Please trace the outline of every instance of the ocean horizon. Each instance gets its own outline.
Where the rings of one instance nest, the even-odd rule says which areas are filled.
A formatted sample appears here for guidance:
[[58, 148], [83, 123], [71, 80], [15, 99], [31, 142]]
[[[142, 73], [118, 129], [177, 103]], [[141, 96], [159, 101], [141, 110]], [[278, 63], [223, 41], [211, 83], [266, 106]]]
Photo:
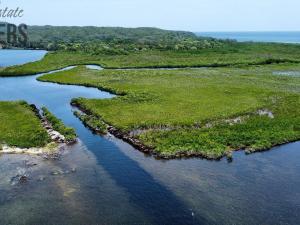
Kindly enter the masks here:
[[256, 42], [267, 42], [288, 43], [300, 43], [300, 31], [296, 31], [284, 32], [276, 31], [278, 32], [195, 32], [196, 35], [206, 37], [211, 37], [221, 39], [231, 39], [235, 40], [239, 42], [247, 42], [251, 41]]

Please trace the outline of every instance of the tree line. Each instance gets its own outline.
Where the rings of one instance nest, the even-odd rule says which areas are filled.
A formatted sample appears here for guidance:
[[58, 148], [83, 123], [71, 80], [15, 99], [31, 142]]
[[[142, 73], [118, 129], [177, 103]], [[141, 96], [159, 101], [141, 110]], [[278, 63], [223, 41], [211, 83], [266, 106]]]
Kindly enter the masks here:
[[[110, 27], [90, 27], [44, 26], [28, 26], [28, 37], [27, 48], [34, 49], [45, 49], [51, 51], [59, 50], [87, 52], [93, 54], [126, 54], [132, 52], [152, 50], [172, 50], [177, 51], [182, 50], [195, 51], [203, 49], [215, 48], [223, 46], [226, 41], [211, 38], [197, 37], [193, 32], [163, 30], [156, 28], [132, 28]], [[4, 46], [7, 47], [20, 47], [18, 46]]]

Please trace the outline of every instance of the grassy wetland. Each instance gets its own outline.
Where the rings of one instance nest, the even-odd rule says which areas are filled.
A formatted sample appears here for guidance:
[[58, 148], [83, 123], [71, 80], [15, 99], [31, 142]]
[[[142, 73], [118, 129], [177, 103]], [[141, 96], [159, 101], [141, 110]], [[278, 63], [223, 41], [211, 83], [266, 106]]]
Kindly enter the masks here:
[[[53, 131], [57, 132], [65, 138], [65, 142], [68, 143], [74, 142], [76, 139], [76, 134], [74, 129], [65, 126], [62, 121], [55, 117], [47, 108], [43, 107], [43, 117], [38, 115], [35, 106], [30, 105], [24, 101], [0, 101], [0, 151], [4, 145], [10, 147], [15, 147], [23, 149], [36, 148], [40, 148], [44, 151], [47, 151], [52, 145], [54, 149], [56, 148], [55, 141], [51, 135], [53, 134]], [[52, 131], [47, 131], [46, 126], [51, 126]], [[42, 118], [48, 123], [43, 124]]]
[[18, 102], [0, 102], [0, 140], [1, 144], [6, 144], [10, 146], [15, 146], [23, 148], [39, 147], [43, 147], [51, 141], [46, 131], [41, 124], [40, 120], [35, 114], [32, 108], [25, 102], [20, 101]]
[[[300, 113], [299, 109], [300, 97], [300, 79], [298, 75], [300, 70], [300, 45], [294, 44], [256, 43], [240, 43], [233, 41], [199, 37], [189, 32], [166, 31], [153, 28], [126, 29], [122, 28], [89, 28], [31, 27], [31, 41], [28, 47], [48, 49], [49, 53], [40, 61], [0, 69], [0, 76], [22, 76], [42, 73], [76, 65], [75, 69], [43, 75], [37, 79], [41, 81], [94, 87], [119, 95], [111, 99], [89, 99], [79, 98], [73, 99], [72, 103], [88, 114], [77, 114], [83, 123], [99, 133], [106, 133], [107, 128], [118, 132], [119, 136], [140, 144], [156, 155], [165, 158], [188, 156], [201, 156], [214, 159], [229, 155], [235, 150], [244, 149], [248, 152], [252, 152], [269, 149], [274, 146], [300, 139]], [[61, 129], [59, 121], [54, 121], [67, 137], [76, 135], [71, 129]], [[105, 69], [100, 71], [88, 69], [85, 65], [99, 65]], [[65, 29], [68, 29], [68, 36], [64, 35]], [[46, 113], [51, 119], [51, 113]]]
[[273, 146], [293, 141], [300, 140], [300, 113], [299, 109], [300, 97], [300, 77], [275, 75], [275, 71], [298, 71], [300, 66], [296, 64], [275, 64], [277, 65], [253, 66], [248, 66], [232, 68], [212, 68], [165, 70], [108, 70], [96, 71], [87, 69], [82, 66], [69, 71], [60, 72], [55, 74], [42, 76], [38, 80], [68, 84], [72, 84], [96, 87], [102, 90], [106, 90], [118, 94], [117, 98], [102, 100], [81, 98], [73, 100], [75, 104], [126, 134], [130, 134], [150, 148], [161, 157], [170, 158], [178, 156], [201, 156], [209, 158], [220, 158], [234, 150], [245, 149], [249, 152], [269, 149]]
[[23, 65], [0, 69], [0, 76], [14, 76], [27, 75], [50, 71], [74, 65], [92, 64], [99, 65], [106, 69], [129, 68], [152, 68], [209, 67], [217, 67], [249, 65], [260, 65], [273, 64], [287, 62], [300, 62], [300, 45], [257, 43], [227, 43], [222, 47], [197, 50], [180, 50], [176, 51], [167, 50], [161, 51], [157, 49], [116, 54], [103, 53], [99, 54], [88, 53], [83, 51], [57, 51], [48, 53], [45, 58], [38, 62], [34, 62]]

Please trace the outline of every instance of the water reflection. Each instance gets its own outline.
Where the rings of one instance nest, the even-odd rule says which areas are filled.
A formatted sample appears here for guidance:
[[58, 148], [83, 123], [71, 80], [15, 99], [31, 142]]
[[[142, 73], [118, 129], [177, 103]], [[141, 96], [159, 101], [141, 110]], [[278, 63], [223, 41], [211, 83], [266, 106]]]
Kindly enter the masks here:
[[[272, 151], [245, 156], [243, 152], [237, 152], [234, 156], [234, 162], [230, 164], [225, 161], [217, 162], [198, 159], [163, 161], [156, 160], [137, 151], [127, 144], [115, 138], [97, 136], [83, 126], [81, 122], [73, 116], [70, 100], [75, 97], [98, 98], [110, 98], [115, 96], [98, 89], [38, 82], [35, 75], [27, 77], [0, 78], [0, 100], [11, 100], [22, 99], [40, 106], [46, 106], [58, 117], [63, 120], [66, 124], [75, 128], [80, 138], [81, 142], [67, 149], [61, 161], [44, 161], [38, 157], [11, 155], [0, 155], [0, 224], [298, 224], [300, 220], [300, 176], [299, 172], [300, 144], [296, 143], [276, 148]], [[30, 181], [23, 185], [12, 185], [11, 180], [19, 168], [25, 168], [25, 160], [38, 164], [29, 168]], [[60, 171], [58, 175], [52, 175], [52, 171]], [[76, 173], [71, 172], [72, 168], [76, 168]]]
[[[109, 205], [104, 205], [102, 201], [98, 203], [97, 199], [107, 199], [107, 196], [114, 196], [117, 192], [113, 192], [109, 191], [101, 193], [97, 191], [103, 187], [95, 181], [97, 177], [85, 174], [87, 184], [95, 189], [95, 196], [91, 191], [86, 199], [80, 199], [80, 203], [85, 204], [90, 201], [94, 204], [93, 212], [108, 211], [117, 211], [108, 215], [108, 222], [118, 214], [126, 209], [126, 212], [119, 221], [127, 221], [131, 224], [137, 221], [144, 223], [159, 224], [200, 224], [200, 217], [194, 218], [191, 211], [169, 190], [159, 183], [155, 181], [149, 173], [139, 166], [139, 164], [128, 157], [112, 142], [107, 140], [103, 137], [95, 136], [92, 132], [85, 128], [79, 120], [73, 116], [70, 104], [71, 99], [76, 97], [99, 98], [109, 98], [114, 96], [104, 92], [102, 92], [94, 88], [89, 88], [73, 86], [44, 83], [36, 81], [36, 76], [28, 76], [30, 77], [1, 78], [0, 88], [1, 92], [0, 100], [12, 100], [23, 99], [40, 107], [45, 106], [51, 110], [57, 117], [61, 119], [67, 124], [75, 128], [82, 142], [93, 155], [99, 167], [110, 177], [104, 180], [112, 179], [116, 186], [111, 189], [119, 188], [124, 191], [123, 195], [129, 199], [129, 203], [125, 204], [121, 202], [121, 198], [115, 197], [112, 202], [117, 202], [122, 208]], [[54, 199], [61, 195], [65, 197], [70, 197], [77, 190], [76, 185], [82, 186], [82, 177], [77, 177], [77, 184], [68, 188], [65, 177], [61, 180], [55, 180], [55, 188], [56, 192]], [[64, 222], [68, 217], [70, 212], [61, 207], [60, 216]], [[14, 207], [18, 206], [20, 197], [19, 195], [15, 200]], [[78, 221], [85, 221], [85, 217], [77, 215]], [[44, 222], [48, 220], [48, 216], [44, 221], [39, 219], [29, 214], [35, 218], [34, 221], [40, 221]], [[80, 189], [79, 195], [86, 193], [85, 189]], [[90, 225], [98, 219], [94, 219], [90, 221]], [[143, 214], [142, 219], [138, 220], [139, 216]], [[67, 159], [64, 159], [61, 163], [66, 163]], [[33, 214], [37, 213], [36, 207]], [[57, 171], [64, 171], [61, 168]], [[54, 185], [52, 182], [50, 186]]]

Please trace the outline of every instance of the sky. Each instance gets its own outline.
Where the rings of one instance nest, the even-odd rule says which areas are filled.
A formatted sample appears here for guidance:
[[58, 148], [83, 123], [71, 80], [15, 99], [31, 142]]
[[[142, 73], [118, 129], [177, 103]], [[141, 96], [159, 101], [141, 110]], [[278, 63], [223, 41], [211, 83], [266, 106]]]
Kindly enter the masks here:
[[[300, 31], [300, 0], [1, 0], [0, 9], [7, 7], [12, 9], [18, 7], [24, 9], [24, 14], [23, 18], [5, 19], [7, 22], [16, 23], [25, 23], [29, 25], [70, 25], [83, 26], [87, 25], [100, 26], [144, 27], [155, 27], [173, 30], [183, 30], [196, 32], [213, 31]], [[0, 18], [2, 22], [4, 18]]]

